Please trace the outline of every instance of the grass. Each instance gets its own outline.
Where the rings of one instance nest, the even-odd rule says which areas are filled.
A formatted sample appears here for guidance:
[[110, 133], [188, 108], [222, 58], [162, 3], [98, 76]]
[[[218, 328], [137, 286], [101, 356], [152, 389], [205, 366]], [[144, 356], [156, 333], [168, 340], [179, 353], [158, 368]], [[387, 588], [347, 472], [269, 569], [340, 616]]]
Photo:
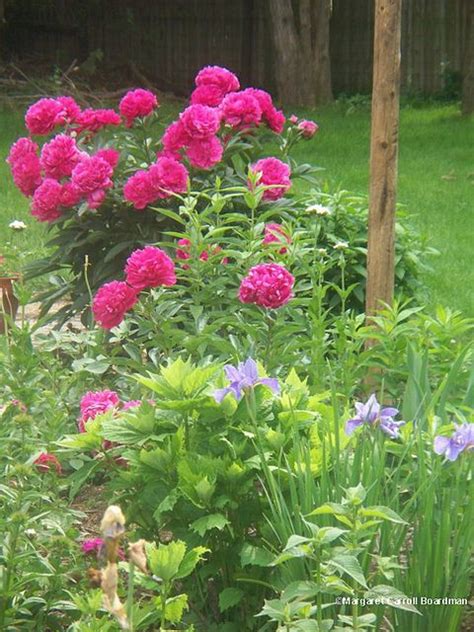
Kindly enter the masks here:
[[[472, 247], [474, 236], [474, 154], [474, 120], [462, 118], [456, 105], [442, 105], [438, 104], [415, 108], [406, 106], [401, 109], [398, 201], [406, 206], [420, 228], [440, 254], [433, 262], [434, 272], [425, 280], [432, 291], [433, 303], [440, 303], [462, 311], [469, 315], [474, 315], [474, 260]], [[352, 109], [346, 105], [339, 104], [318, 112], [298, 111], [300, 115], [315, 118], [320, 125], [320, 131], [316, 141], [306, 143], [298, 149], [298, 157], [324, 167], [331, 184], [353, 192], [366, 194], [368, 190], [368, 178], [370, 131], [370, 113], [368, 108]]]
[[[425, 280], [432, 290], [433, 304], [440, 303], [474, 316], [474, 271], [472, 249], [474, 230], [473, 206], [474, 190], [474, 164], [472, 150], [474, 139], [474, 121], [462, 118], [456, 105], [435, 104], [416, 108], [408, 106], [402, 107], [400, 129], [399, 186], [398, 200], [410, 210], [421, 230], [428, 236], [431, 245], [440, 250], [440, 256], [433, 261], [434, 272]], [[356, 193], [367, 194], [370, 127], [370, 112], [367, 106], [354, 107], [346, 103], [340, 103], [317, 112], [297, 110], [297, 114], [318, 120], [320, 131], [316, 139], [301, 145], [297, 152], [297, 157], [325, 168], [328, 181], [335, 187], [340, 187]], [[7, 225], [14, 219], [23, 219], [29, 226], [23, 237], [27, 258], [44, 250], [45, 227], [30, 218], [27, 203], [15, 188], [4, 160], [14, 139], [24, 133], [22, 113], [3, 108], [0, 114], [1, 126], [4, 131], [0, 139], [0, 252], [3, 243], [12, 238]]]

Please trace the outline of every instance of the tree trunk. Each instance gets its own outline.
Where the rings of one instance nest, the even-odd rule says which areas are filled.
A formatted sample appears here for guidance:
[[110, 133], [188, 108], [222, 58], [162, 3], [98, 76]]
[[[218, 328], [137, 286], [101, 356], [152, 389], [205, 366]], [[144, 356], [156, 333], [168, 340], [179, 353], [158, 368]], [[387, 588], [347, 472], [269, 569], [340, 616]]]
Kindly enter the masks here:
[[331, 12], [331, 0], [296, 0], [269, 0], [269, 5], [273, 39], [276, 56], [275, 72], [279, 99], [284, 102], [299, 105], [315, 106], [332, 101], [332, 96], [329, 45], [329, 24]]
[[467, 16], [466, 33], [466, 37], [463, 56], [463, 73], [462, 96], [462, 115], [468, 115], [474, 113], [474, 3], [470, 0], [465, 0]]
[[382, 307], [382, 302], [392, 304], [394, 287], [395, 213], [396, 200], [399, 112], [400, 66], [401, 0], [376, 0], [373, 80], [369, 207], [366, 313], [369, 317]]

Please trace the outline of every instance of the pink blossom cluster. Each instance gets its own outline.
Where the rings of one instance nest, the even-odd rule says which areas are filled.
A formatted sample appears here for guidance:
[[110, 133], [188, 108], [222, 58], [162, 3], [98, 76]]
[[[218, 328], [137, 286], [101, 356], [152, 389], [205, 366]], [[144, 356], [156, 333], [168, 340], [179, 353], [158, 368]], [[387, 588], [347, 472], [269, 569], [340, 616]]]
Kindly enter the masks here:
[[266, 123], [271, 130], [277, 133], [282, 133], [285, 122], [285, 118], [282, 112], [276, 109], [273, 104], [271, 96], [263, 90], [252, 88], [247, 88], [245, 90], [227, 95], [220, 106], [223, 122], [231, 127], [235, 129], [244, 130]]
[[121, 122], [120, 116], [112, 109], [98, 109], [88, 108], [83, 111], [72, 97], [61, 96], [56, 98], [42, 98], [29, 107], [25, 116], [25, 123], [30, 134], [43, 136], [51, 133], [57, 127], [66, 125], [77, 133], [85, 132], [94, 133], [106, 126], [118, 126]]
[[287, 164], [276, 158], [269, 157], [259, 160], [251, 166], [251, 171], [255, 174], [260, 174], [258, 180], [258, 184], [270, 187], [263, 193], [263, 199], [274, 201], [284, 196], [286, 192], [291, 186], [291, 182], [290, 178], [291, 172], [290, 168]]
[[282, 132], [285, 121], [283, 113], [274, 107], [271, 96], [265, 91], [252, 88], [241, 90], [238, 78], [226, 68], [210, 66], [202, 69], [195, 78], [196, 88], [191, 95], [191, 105], [182, 112], [179, 118], [166, 129], [162, 139], [163, 151], [160, 155], [170, 156], [178, 160], [182, 158], [182, 149], [193, 167], [200, 169], [211, 169], [222, 159], [223, 145], [217, 134], [222, 123], [236, 131], [247, 131], [264, 123], [272, 130], [278, 133]]
[[242, 280], [239, 291], [239, 298], [242, 303], [252, 303], [268, 309], [275, 309], [284, 305], [292, 298], [293, 294], [294, 277], [287, 271], [285, 267], [278, 264], [271, 263], [269, 264], [262, 264], [252, 267], [246, 277]]
[[175, 193], [182, 193], [186, 192], [188, 183], [188, 172], [185, 166], [172, 157], [166, 156], [160, 156], [155, 163], [145, 170], [139, 170], [126, 181], [124, 188], [124, 196], [126, 200], [132, 203], [135, 209], [142, 210], [157, 200], [169, 197]]
[[86, 423], [99, 415], [111, 410], [126, 410], [141, 405], [141, 401], [137, 400], [122, 402], [119, 396], [115, 391], [109, 390], [103, 390], [99, 391], [89, 391], [82, 396], [80, 403], [80, 416], [78, 422], [78, 427], [80, 432], [86, 432]]
[[195, 79], [195, 83], [196, 87], [192, 94], [190, 99], [192, 104], [199, 104], [214, 107], [219, 106], [226, 95], [231, 92], [239, 90], [240, 84], [237, 76], [225, 68], [217, 66], [207, 66], [200, 70]]
[[15, 183], [24, 194], [32, 197], [31, 212], [39, 221], [51, 222], [61, 217], [63, 210], [72, 207], [82, 200], [86, 200], [90, 208], [96, 209], [103, 201], [107, 190], [113, 186], [111, 176], [119, 158], [119, 152], [111, 148], [100, 149], [93, 157], [80, 150], [74, 137], [62, 132], [43, 145], [40, 155], [38, 156], [38, 145], [28, 138], [20, 138], [11, 148], [7, 161], [10, 166]]
[[142, 249], [135, 250], [127, 260], [125, 267], [126, 281], [112, 281], [101, 286], [93, 299], [92, 309], [95, 319], [100, 326], [106, 329], [111, 329], [122, 322], [126, 313], [133, 308], [137, 301], [139, 292], [149, 288], [153, 288], [161, 286], [168, 287], [176, 284], [175, 266], [170, 257], [162, 250], [153, 246], [148, 246]]
[[201, 169], [210, 169], [221, 160], [223, 152], [223, 145], [217, 136], [220, 126], [221, 118], [219, 109], [199, 103], [195, 103], [186, 108], [180, 115], [178, 120], [173, 123], [166, 129], [162, 139], [163, 150], [162, 154], [180, 160], [181, 156], [180, 150], [185, 150], [190, 163], [193, 167]]
[[[74, 206], [82, 200], [86, 200], [90, 209], [96, 209], [105, 199], [106, 191], [113, 186], [112, 177], [114, 168], [112, 164], [117, 162], [118, 154], [115, 150], [103, 150], [92, 156], [78, 150], [73, 139], [67, 136], [59, 135], [43, 147], [40, 162], [43, 166], [47, 175], [39, 184], [32, 195], [31, 214], [40, 221], [51, 222], [61, 217], [64, 209]], [[62, 178], [70, 175], [70, 180], [60, 182], [58, 178]]]

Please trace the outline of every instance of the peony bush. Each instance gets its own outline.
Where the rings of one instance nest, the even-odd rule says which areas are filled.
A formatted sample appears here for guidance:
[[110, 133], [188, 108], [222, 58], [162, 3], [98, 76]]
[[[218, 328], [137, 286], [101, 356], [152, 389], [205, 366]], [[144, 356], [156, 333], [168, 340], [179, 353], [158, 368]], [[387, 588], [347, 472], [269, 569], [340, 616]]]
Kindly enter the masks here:
[[[241, 88], [238, 77], [226, 69], [211, 65], [198, 72], [190, 99], [175, 121], [161, 120], [157, 95], [140, 88], [127, 92], [115, 108], [81, 108], [72, 97], [43, 98], [30, 106], [24, 118], [28, 135], [15, 141], [7, 158], [15, 184], [31, 201], [31, 215], [48, 225], [51, 235], [49, 257], [28, 267], [29, 277], [50, 274], [51, 285], [41, 296], [44, 314], [59, 298], [66, 303], [57, 316], [64, 321], [75, 313], [87, 314], [89, 306], [108, 329], [119, 323], [118, 314], [133, 308], [134, 296], [125, 286], [108, 286], [91, 302], [90, 290], [95, 294], [104, 284], [120, 281], [130, 285], [128, 277], [121, 281], [126, 261], [136, 252], [157, 244], [174, 262], [190, 257], [230, 263], [225, 275], [232, 275], [232, 266], [239, 263], [250, 242], [264, 230], [264, 245], [291, 239], [290, 233], [312, 235], [317, 246], [330, 249], [346, 240], [358, 265], [346, 270], [346, 283], [358, 285], [351, 304], [362, 305], [366, 215], [362, 204], [356, 216], [351, 209], [340, 210], [341, 200], [325, 210], [335, 216], [330, 234], [321, 225], [316, 235], [315, 219], [322, 217], [317, 208], [326, 193], [316, 189], [309, 191], [305, 181], [315, 186], [314, 168], [299, 164], [291, 157], [297, 142], [313, 140], [319, 125], [293, 115], [286, 119], [267, 92], [254, 88]], [[406, 290], [411, 291], [418, 267], [417, 252], [421, 247], [409, 229], [400, 240], [399, 277]], [[261, 261], [252, 255], [239, 272], [242, 279], [252, 266], [275, 261]], [[107, 295], [117, 305], [109, 307], [118, 317], [102, 319]], [[191, 253], [190, 244], [197, 238], [206, 243], [199, 252]], [[340, 274], [332, 265], [329, 281], [340, 285]], [[332, 291], [329, 303], [340, 303], [340, 298]], [[118, 296], [113, 296], [114, 288], [120, 288]], [[234, 258], [225, 254], [233, 249]]]

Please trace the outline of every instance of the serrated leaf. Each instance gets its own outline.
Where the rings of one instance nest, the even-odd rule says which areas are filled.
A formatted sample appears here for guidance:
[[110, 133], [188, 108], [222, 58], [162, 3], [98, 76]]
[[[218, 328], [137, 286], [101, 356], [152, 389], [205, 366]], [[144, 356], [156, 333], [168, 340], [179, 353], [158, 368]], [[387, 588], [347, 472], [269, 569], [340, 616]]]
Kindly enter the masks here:
[[414, 605], [410, 604], [407, 596], [403, 593], [392, 586], [385, 585], [381, 584], [371, 588], [364, 593], [364, 597], [370, 599], [379, 599], [383, 600], [383, 603], [392, 607], [415, 613], [421, 615], [421, 613]]
[[175, 578], [186, 553], [186, 546], [184, 542], [178, 540], [165, 545], [160, 543], [158, 547], [153, 543], [146, 543], [146, 552], [150, 568], [154, 575], [160, 577], [163, 581], [168, 582]]
[[[183, 617], [184, 611], [188, 609], [188, 596], [185, 594], [181, 594], [170, 598], [166, 600], [166, 620], [171, 623], [179, 623]], [[159, 599], [157, 605], [161, 606], [161, 599]]]
[[237, 605], [241, 600], [244, 594], [244, 593], [241, 589], [230, 587], [223, 590], [219, 595], [219, 609], [221, 613]]
[[308, 581], [295, 581], [286, 586], [281, 596], [282, 600], [287, 602], [292, 601], [295, 599], [311, 600], [319, 591], [318, 585], [314, 582]]
[[198, 533], [202, 538], [206, 532], [213, 529], [223, 530], [226, 526], [230, 524], [229, 520], [222, 514], [218, 513], [214, 513], [216, 514], [211, 514], [198, 519], [191, 523], [190, 527], [193, 531]]
[[365, 588], [368, 588], [364, 574], [359, 562], [355, 556], [344, 554], [338, 554], [329, 560], [329, 564], [336, 569], [348, 575]]
[[204, 558], [205, 554], [211, 550], [205, 547], [200, 546], [194, 548], [186, 554], [182, 562], [179, 567], [177, 574], [175, 575], [175, 579], [180, 579], [186, 577], [193, 572], [198, 563]]

